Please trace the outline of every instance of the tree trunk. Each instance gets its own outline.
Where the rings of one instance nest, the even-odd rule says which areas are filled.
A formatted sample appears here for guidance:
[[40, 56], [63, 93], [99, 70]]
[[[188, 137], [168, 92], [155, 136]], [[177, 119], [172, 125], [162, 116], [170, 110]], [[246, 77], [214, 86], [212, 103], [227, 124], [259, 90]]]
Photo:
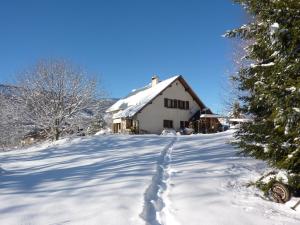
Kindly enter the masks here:
[[55, 121], [55, 125], [54, 136], [55, 140], [58, 140], [60, 135], [59, 125], [60, 123], [59, 119], [56, 119]]
[[56, 127], [55, 130], [55, 140], [58, 140], [60, 135], [60, 131], [58, 127]]

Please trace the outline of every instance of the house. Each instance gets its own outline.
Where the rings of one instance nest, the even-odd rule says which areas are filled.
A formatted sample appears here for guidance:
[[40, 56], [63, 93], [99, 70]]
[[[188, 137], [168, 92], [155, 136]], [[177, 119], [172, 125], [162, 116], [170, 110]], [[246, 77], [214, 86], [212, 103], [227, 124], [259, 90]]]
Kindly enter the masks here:
[[161, 82], [157, 76], [153, 76], [150, 84], [143, 88], [132, 91], [129, 95], [113, 104], [106, 112], [112, 115], [113, 122], [112, 129], [114, 133], [145, 133], [160, 134], [164, 128], [174, 129], [178, 131], [186, 127], [193, 128], [197, 132], [215, 132], [219, 129], [220, 123], [216, 118], [211, 118], [204, 120], [200, 119], [200, 115], [204, 113], [208, 114], [212, 114], [211, 110], [206, 107], [181, 75], [178, 75], [162, 81]]

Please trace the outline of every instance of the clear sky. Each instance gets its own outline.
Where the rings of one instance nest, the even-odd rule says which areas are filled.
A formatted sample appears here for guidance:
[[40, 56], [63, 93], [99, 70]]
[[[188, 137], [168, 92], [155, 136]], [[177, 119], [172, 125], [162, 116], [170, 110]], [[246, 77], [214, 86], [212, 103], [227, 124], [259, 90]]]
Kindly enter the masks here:
[[163, 79], [179, 74], [183, 76], [207, 106], [218, 113], [222, 107], [223, 84], [230, 68], [232, 46], [230, 41], [220, 36], [227, 30], [237, 27], [243, 23], [244, 18], [243, 11], [239, 5], [234, 5], [232, 0], [95, 0], [0, 0], [0, 83], [6, 83], [13, 82], [12, 76], [18, 72], [34, 64], [40, 58], [65, 58], [86, 68], [90, 73], [99, 75], [111, 97], [122, 97], [133, 89], [149, 84], [152, 75], [156, 74]]

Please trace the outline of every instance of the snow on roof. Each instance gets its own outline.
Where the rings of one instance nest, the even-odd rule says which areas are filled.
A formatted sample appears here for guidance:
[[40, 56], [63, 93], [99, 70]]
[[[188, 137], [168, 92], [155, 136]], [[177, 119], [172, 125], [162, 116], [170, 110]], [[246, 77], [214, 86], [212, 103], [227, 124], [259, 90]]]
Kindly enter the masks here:
[[202, 114], [201, 113], [200, 118], [226, 118], [226, 117], [221, 115], [215, 114]]
[[231, 122], [243, 122], [241, 123], [246, 122], [252, 122], [253, 120], [249, 118], [232, 118], [228, 120]]
[[226, 116], [224, 116], [216, 114], [202, 114], [201, 113], [200, 118], [214, 118], [223, 119], [227, 119], [231, 122], [252, 122], [253, 120], [254, 119], [248, 116], [247, 118], [244, 114], [243, 117], [245, 118], [232, 118], [232, 115]]
[[152, 88], [151, 84], [148, 85], [140, 89], [134, 90], [127, 96], [125, 98], [121, 99], [114, 104], [108, 109], [107, 108], [106, 112], [116, 112], [113, 116], [113, 118], [120, 118], [131, 117], [133, 116], [141, 109], [152, 100], [166, 88], [178, 78], [181, 77], [178, 75], [176, 76], [175, 76], [160, 82], [154, 86]]

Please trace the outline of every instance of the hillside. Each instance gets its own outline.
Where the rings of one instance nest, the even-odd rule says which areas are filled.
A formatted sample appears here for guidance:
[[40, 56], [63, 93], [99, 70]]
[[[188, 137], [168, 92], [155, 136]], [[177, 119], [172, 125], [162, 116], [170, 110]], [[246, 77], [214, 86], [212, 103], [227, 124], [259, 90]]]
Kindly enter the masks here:
[[266, 166], [263, 162], [238, 156], [235, 149], [227, 143], [232, 139], [231, 131], [216, 134], [184, 136], [168, 136], [146, 135], [141, 136], [117, 135], [82, 137], [70, 140], [66, 139], [58, 141], [52, 144], [45, 144], [27, 149], [13, 151], [0, 154], [0, 164], [2, 168], [0, 188], [0, 218], [1, 224], [13, 225], [22, 224], [30, 224], [34, 225], [45, 224], [73, 224], [137, 225], [141, 224], [156, 225], [202, 224], [213, 225], [222, 224], [226, 225], [255, 224], [273, 225], [292, 224], [299, 224], [300, 216], [300, 207], [295, 212], [289, 208], [296, 200], [295, 198], [284, 205], [278, 204], [264, 200], [261, 193], [253, 188], [246, 188], [245, 184], [251, 180], [258, 178]]

